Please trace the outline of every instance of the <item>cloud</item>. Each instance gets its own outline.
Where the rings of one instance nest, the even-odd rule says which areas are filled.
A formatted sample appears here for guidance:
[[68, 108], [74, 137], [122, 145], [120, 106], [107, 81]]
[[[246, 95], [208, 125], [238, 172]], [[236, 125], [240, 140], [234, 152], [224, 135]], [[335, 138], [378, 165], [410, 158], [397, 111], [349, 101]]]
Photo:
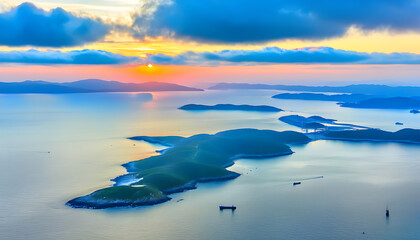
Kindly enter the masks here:
[[229, 65], [253, 65], [276, 64], [420, 64], [420, 54], [402, 53], [370, 53], [349, 51], [325, 47], [313, 47], [287, 50], [276, 47], [266, 47], [266, 48], [255, 50], [227, 50], [211, 52], [185, 52], [178, 55], [172, 56], [161, 54], [148, 54], [146, 58], [131, 57], [100, 50], [77, 50], [64, 52], [62, 51], [41, 51], [32, 49], [27, 51], [0, 51], [0, 63], [44, 64], [102, 64], [106, 65], [129, 64], [136, 64], [140, 65], [150, 63], [161, 65], [185, 65], [206, 66]]
[[129, 57], [122, 55], [104, 51], [98, 50], [81, 50], [64, 52], [60, 51], [39, 51], [34, 49], [26, 51], [6, 51], [0, 52], [0, 63], [14, 63], [37, 64], [106, 64], [123, 64], [139, 62], [141, 61], [138, 57]]
[[141, 10], [133, 16], [135, 20], [133, 27], [135, 36], [139, 38], [165, 36], [179, 39], [203, 42], [228, 43], [264, 42], [285, 39], [296, 39], [315, 40], [342, 36], [351, 26], [367, 31], [371, 30], [384, 29], [392, 31], [420, 31], [420, 0], [353, 0], [349, 1], [327, 0], [310, 1], [306, 0], [267, 0], [263, 1], [247, 0], [231, 0], [227, 1], [217, 0], [196, 1], [192, 0], [142, 0]]
[[45, 11], [37, 7], [30, 3], [24, 3], [5, 12], [0, 13], [0, 45], [15, 46], [29, 46], [52, 47], [64, 47], [82, 45], [88, 43], [102, 40], [106, 34], [110, 32], [110, 26], [103, 23], [100, 20], [76, 16], [60, 8], [56, 8], [49, 11]]
[[268, 64], [358, 64], [420, 64], [420, 54], [402, 53], [370, 53], [350, 51], [343, 50], [326, 47], [313, 47], [288, 50], [275, 47], [269, 47], [257, 50], [227, 50], [212, 52], [188, 52], [174, 56], [169, 56], [161, 54], [149, 55], [147, 61], [157, 64], [174, 65], [208, 65], [245, 64], [249, 65]]

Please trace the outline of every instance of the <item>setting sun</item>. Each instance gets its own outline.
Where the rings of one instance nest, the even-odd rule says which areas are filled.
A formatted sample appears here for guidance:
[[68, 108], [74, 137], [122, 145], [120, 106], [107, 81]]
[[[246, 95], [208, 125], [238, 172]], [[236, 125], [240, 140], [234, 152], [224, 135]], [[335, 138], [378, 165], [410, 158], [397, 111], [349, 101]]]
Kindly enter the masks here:
[[146, 65], [150, 68], [152, 68], [154, 66], [151, 64]]

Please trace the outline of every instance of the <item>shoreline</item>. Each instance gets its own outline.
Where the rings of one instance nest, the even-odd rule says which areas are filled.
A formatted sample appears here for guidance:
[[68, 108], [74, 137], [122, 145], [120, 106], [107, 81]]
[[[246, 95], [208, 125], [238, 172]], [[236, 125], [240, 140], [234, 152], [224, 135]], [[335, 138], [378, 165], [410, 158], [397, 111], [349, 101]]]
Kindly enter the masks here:
[[97, 190], [86, 195], [68, 201], [66, 205], [76, 208], [83, 208], [100, 209], [116, 207], [134, 207], [159, 204], [171, 200], [170, 194], [178, 193], [197, 188], [198, 183], [225, 181], [238, 178], [241, 174], [226, 169], [235, 164], [236, 159], [262, 159], [290, 155], [294, 153], [287, 144], [300, 143], [307, 143], [312, 140], [300, 132], [288, 131], [280, 132], [269, 130], [245, 129], [237, 129], [221, 132], [213, 135], [205, 134], [198, 134], [188, 138], [171, 136], [167, 137], [151, 137], [141, 136], [128, 139], [143, 141], [153, 144], [159, 144], [165, 146], [171, 146], [158, 154], [135, 161], [129, 162], [121, 165], [126, 169], [127, 173], [110, 180], [116, 182], [113, 186]]
[[73, 199], [67, 202], [65, 205], [75, 208], [97, 209], [116, 208], [114, 207], [128, 208], [144, 206], [149, 206], [158, 204], [166, 202], [172, 200], [172, 199], [169, 195], [177, 193], [185, 192], [185, 191], [197, 189], [197, 184], [200, 183], [226, 181], [234, 179], [242, 175], [233, 171], [231, 174], [219, 177], [215, 177], [203, 178], [191, 181], [187, 183], [182, 186], [162, 191], [165, 196], [160, 198], [152, 198], [147, 200], [133, 201], [113, 201], [97, 200], [92, 198], [91, 194]]
[[336, 140], [343, 141], [362, 142], [379, 142], [398, 143], [403, 143], [416, 144], [420, 144], [420, 142], [413, 141], [407, 140], [391, 140], [373, 139], [363, 139], [345, 138], [325, 137], [324, 134], [322, 139], [316, 139], [319, 140]]

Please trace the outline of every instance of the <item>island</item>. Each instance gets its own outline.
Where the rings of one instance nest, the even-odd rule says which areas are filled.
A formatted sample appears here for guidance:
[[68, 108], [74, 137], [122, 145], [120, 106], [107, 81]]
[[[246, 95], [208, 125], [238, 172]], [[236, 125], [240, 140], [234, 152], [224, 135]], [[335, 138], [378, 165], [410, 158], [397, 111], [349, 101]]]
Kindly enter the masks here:
[[287, 116], [283, 116], [279, 118], [279, 120], [290, 125], [298, 127], [303, 129], [307, 131], [311, 129], [315, 131], [317, 130], [326, 131], [336, 131], [350, 129], [363, 129], [367, 127], [352, 124], [342, 123], [338, 123], [337, 120], [324, 118], [320, 116], [315, 116], [305, 117], [298, 115], [289, 115]]
[[0, 94], [52, 94], [75, 93], [84, 93], [107, 92], [148, 92], [171, 91], [204, 91], [201, 89], [188, 87], [176, 84], [160, 82], [129, 83], [113, 81], [108, 81], [97, 79], [88, 79], [79, 81], [60, 83], [56, 82], [38, 81], [8, 82], [0, 82]]
[[346, 102], [355, 102], [367, 99], [371, 96], [367, 95], [361, 94], [334, 94], [330, 95], [317, 93], [281, 93], [283, 94], [279, 94], [272, 96], [272, 98], [279, 99], [303, 100], [310, 100], [325, 101]]
[[248, 158], [260, 159], [292, 154], [293, 152], [287, 144], [300, 143], [308, 143], [311, 139], [301, 133], [290, 131], [279, 132], [270, 130], [244, 129], [237, 129], [220, 132], [213, 135], [207, 134], [200, 134], [189, 137], [170, 136], [166, 137], [154, 137], [142, 136], [129, 138], [135, 140], [161, 144], [170, 147], [158, 155], [132, 162], [123, 165], [128, 173], [113, 179], [115, 183], [113, 186], [95, 191], [85, 196], [78, 197], [67, 202], [67, 205], [76, 208], [88, 208], [99, 209], [117, 207], [132, 207], [162, 203], [171, 199], [168, 195], [196, 188], [197, 182], [220, 181], [237, 178], [240, 174], [225, 169], [234, 164], [235, 159]]
[[374, 98], [360, 101], [355, 103], [351, 102], [345, 103], [338, 103], [341, 107], [354, 108], [361, 108], [384, 109], [405, 109], [420, 108], [420, 100], [416, 99], [417, 98], [399, 97], [393, 97], [391, 98]]
[[376, 141], [397, 142], [420, 143], [420, 129], [414, 129], [406, 128], [395, 132], [391, 132], [385, 131], [378, 129], [372, 129], [352, 130], [342, 131], [326, 132], [324, 135], [326, 139], [344, 140], [357, 141]]
[[419, 110], [414, 109], [410, 110], [410, 113], [416, 114], [420, 113], [420, 110]]
[[356, 84], [344, 86], [316, 86], [294, 85], [280, 85], [260, 84], [238, 83], [219, 83], [209, 88], [209, 89], [214, 90], [248, 90], [252, 89], [269, 90], [283, 90], [288, 91], [311, 92], [317, 92], [324, 93], [328, 92], [335, 93], [345, 93], [360, 94], [376, 96], [387, 97], [393, 97], [404, 96], [406, 97], [419, 96], [420, 90], [420, 86], [392, 86], [372, 84]]
[[279, 112], [284, 110], [272, 106], [262, 105], [257, 106], [247, 105], [240, 105], [226, 104], [208, 105], [192, 104], [188, 104], [178, 108], [182, 110], [194, 111], [215, 110], [231, 110], [246, 111], [250, 111], [271, 112]]

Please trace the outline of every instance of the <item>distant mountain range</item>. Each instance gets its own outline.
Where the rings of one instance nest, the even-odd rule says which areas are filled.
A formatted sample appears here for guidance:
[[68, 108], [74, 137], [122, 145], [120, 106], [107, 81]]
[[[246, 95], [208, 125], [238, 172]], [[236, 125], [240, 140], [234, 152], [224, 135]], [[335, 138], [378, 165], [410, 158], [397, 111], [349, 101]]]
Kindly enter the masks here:
[[392, 86], [382, 85], [366, 84], [362, 84], [343, 86], [314, 86], [292, 85], [279, 85], [259, 84], [237, 83], [220, 83], [208, 88], [215, 90], [242, 89], [267, 89], [280, 90], [293, 91], [316, 92], [326, 92], [343, 93], [362, 94], [378, 96], [389, 97], [405, 97], [418, 96], [420, 92], [420, 87], [412, 86]]
[[72, 93], [82, 93], [105, 92], [147, 92], [170, 91], [204, 91], [201, 89], [188, 87], [180, 85], [168, 83], [158, 82], [132, 83], [125, 83], [114, 81], [108, 81], [96, 79], [87, 79], [78, 81], [62, 83], [42, 81], [34, 81], [14, 82], [8, 83], [4, 82], [0, 82], [0, 93], [7, 94], [17, 94], [34, 93], [49, 94]]

